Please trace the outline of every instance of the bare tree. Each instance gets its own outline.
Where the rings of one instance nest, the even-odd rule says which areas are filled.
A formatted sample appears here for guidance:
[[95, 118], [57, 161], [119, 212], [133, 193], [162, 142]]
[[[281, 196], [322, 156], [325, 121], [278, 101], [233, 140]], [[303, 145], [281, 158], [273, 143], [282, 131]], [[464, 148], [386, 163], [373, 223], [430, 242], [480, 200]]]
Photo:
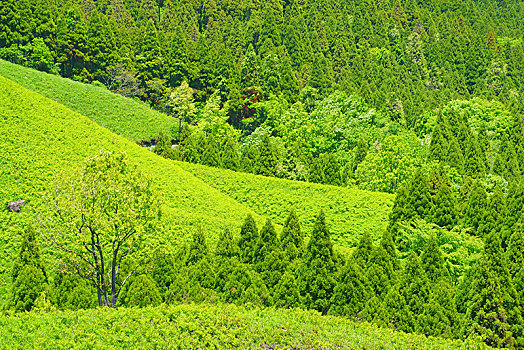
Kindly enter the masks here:
[[54, 249], [61, 265], [67, 272], [76, 274], [89, 281], [96, 287], [99, 306], [115, 307], [120, 292], [131, 276], [147, 272], [151, 264], [151, 257], [158, 244], [155, 227], [159, 216], [159, 203], [149, 179], [143, 176], [127, 163], [125, 154], [115, 154], [108, 152], [102, 152], [95, 157], [87, 159], [82, 169], [75, 176], [59, 179], [53, 194], [48, 203], [47, 211], [38, 218], [38, 228], [48, 245]]

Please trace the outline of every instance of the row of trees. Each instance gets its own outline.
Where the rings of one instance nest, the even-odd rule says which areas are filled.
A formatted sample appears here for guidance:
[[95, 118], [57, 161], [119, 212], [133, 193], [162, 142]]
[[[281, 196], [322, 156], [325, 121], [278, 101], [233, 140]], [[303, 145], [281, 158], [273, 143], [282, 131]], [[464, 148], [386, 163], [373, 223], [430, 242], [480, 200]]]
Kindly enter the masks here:
[[[438, 243], [438, 237], [432, 236], [425, 242], [422, 253], [411, 252], [406, 259], [400, 261], [393, 237], [387, 231], [378, 244], [374, 244], [369, 235], [363, 235], [352, 255], [345, 257], [337, 253], [332, 244], [323, 212], [318, 215], [310, 236], [306, 238], [295, 212], [291, 211], [279, 235], [269, 219], [259, 232], [252, 216], [247, 216], [237, 237], [229, 229], [223, 230], [214, 251], [208, 247], [204, 232], [196, 231], [191, 242], [178, 248], [175, 254], [159, 251], [150, 274], [135, 274], [125, 286], [115, 306], [141, 306], [185, 302], [229, 302], [241, 304], [252, 303], [263, 306], [312, 308], [326, 314], [340, 315], [373, 322], [379, 325], [405, 331], [452, 338], [477, 337], [494, 347], [522, 347], [523, 326], [521, 301], [524, 282], [524, 269], [521, 264], [524, 250], [524, 225], [521, 219], [512, 234], [506, 252], [502, 247], [499, 233], [493, 230], [486, 240], [482, 257], [458, 282], [452, 279]], [[20, 311], [36, 309], [48, 310], [54, 307], [73, 309], [94, 307], [96, 303], [96, 287], [65, 271], [47, 271], [40, 256], [34, 230], [28, 227], [18, 258], [14, 263], [12, 292], [9, 306]]]

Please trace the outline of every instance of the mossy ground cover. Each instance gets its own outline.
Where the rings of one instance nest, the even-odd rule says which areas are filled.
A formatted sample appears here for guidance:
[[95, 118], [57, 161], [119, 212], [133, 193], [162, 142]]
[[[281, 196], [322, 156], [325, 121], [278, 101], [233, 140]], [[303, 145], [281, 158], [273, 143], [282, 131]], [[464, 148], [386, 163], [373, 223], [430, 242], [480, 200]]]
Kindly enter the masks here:
[[146, 103], [133, 99], [128, 98], [112, 93], [105, 88], [82, 83], [0, 60], [0, 75], [5, 77], [31, 90], [39, 93], [87, 117], [98, 124], [104, 126], [115, 133], [135, 141], [149, 140], [156, 137], [160, 130], [172, 137], [177, 136], [178, 126], [174, 119], [166, 115], [151, 109]]
[[155, 348], [178, 349], [404, 349], [483, 349], [479, 344], [447, 340], [397, 332], [390, 329], [382, 329], [366, 323], [356, 323], [346, 319], [322, 316], [317, 312], [297, 310], [251, 309], [230, 305], [204, 305], [200, 304], [138, 309], [99, 309], [71, 312], [34, 313], [0, 317], [0, 336], [2, 348], [17, 349], [120, 349], [129, 348], [150, 349]]
[[178, 162], [179, 166], [193, 174], [211, 186], [221, 191], [237, 201], [246, 205], [259, 214], [269, 217], [276, 223], [282, 225], [286, 219], [289, 208], [295, 208], [306, 232], [311, 232], [315, 216], [321, 209], [325, 212], [333, 240], [338, 245], [348, 247], [355, 246], [363, 233], [369, 233], [376, 241], [380, 238], [387, 225], [389, 213], [395, 196], [385, 193], [364, 191], [356, 189], [324, 185], [266, 177], [182, 162]]

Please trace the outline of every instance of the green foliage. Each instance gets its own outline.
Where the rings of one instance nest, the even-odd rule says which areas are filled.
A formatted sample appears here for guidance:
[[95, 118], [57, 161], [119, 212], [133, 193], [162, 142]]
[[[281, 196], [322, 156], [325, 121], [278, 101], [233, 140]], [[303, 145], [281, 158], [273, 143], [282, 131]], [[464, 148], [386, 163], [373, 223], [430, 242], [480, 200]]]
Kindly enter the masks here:
[[[357, 323], [343, 318], [322, 316], [317, 312], [311, 311], [244, 308], [233, 305], [184, 305], [138, 309], [120, 308], [116, 310], [98, 309], [74, 312], [55, 312], [35, 314], [22, 314], [16, 317], [1, 317], [0, 338], [6, 347], [46, 347], [50, 344], [59, 349], [74, 348], [78, 343], [88, 344], [95, 349], [100, 349], [117, 344], [132, 345], [140, 341], [149, 346], [189, 348], [193, 347], [230, 349], [246, 347], [260, 348], [265, 346], [346, 348], [387, 346], [396, 349], [483, 349], [482, 345], [475, 342], [463, 342], [403, 333], [381, 328], [362, 322]], [[105, 332], [103, 338], [98, 334]], [[106, 332], [109, 327], [112, 331]]]

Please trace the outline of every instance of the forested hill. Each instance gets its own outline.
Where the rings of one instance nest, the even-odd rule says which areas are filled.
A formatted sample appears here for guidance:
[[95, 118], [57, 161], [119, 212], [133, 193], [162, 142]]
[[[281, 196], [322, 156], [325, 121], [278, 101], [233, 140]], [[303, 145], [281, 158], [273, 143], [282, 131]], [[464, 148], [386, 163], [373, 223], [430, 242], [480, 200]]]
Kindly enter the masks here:
[[0, 58], [87, 82], [99, 81], [114, 89], [118, 89], [118, 78], [138, 83], [136, 87], [122, 86], [123, 93], [139, 96], [158, 108], [164, 108], [169, 90], [185, 81], [196, 90], [197, 100], [205, 100], [215, 91], [220, 90], [222, 102], [228, 102], [229, 114], [233, 123], [250, 116], [249, 103], [282, 94], [290, 103], [311, 95], [325, 96], [336, 89], [362, 96], [369, 105], [410, 126], [416, 126], [422, 114], [453, 99], [477, 96], [499, 99], [509, 105], [517, 102], [522, 91], [524, 72], [523, 27], [519, 24], [524, 15], [524, 3], [516, 0], [447, 1], [377, 0], [228, 1], [172, 0], [36, 0], [30, 1], [2, 0], [0, 11]]

